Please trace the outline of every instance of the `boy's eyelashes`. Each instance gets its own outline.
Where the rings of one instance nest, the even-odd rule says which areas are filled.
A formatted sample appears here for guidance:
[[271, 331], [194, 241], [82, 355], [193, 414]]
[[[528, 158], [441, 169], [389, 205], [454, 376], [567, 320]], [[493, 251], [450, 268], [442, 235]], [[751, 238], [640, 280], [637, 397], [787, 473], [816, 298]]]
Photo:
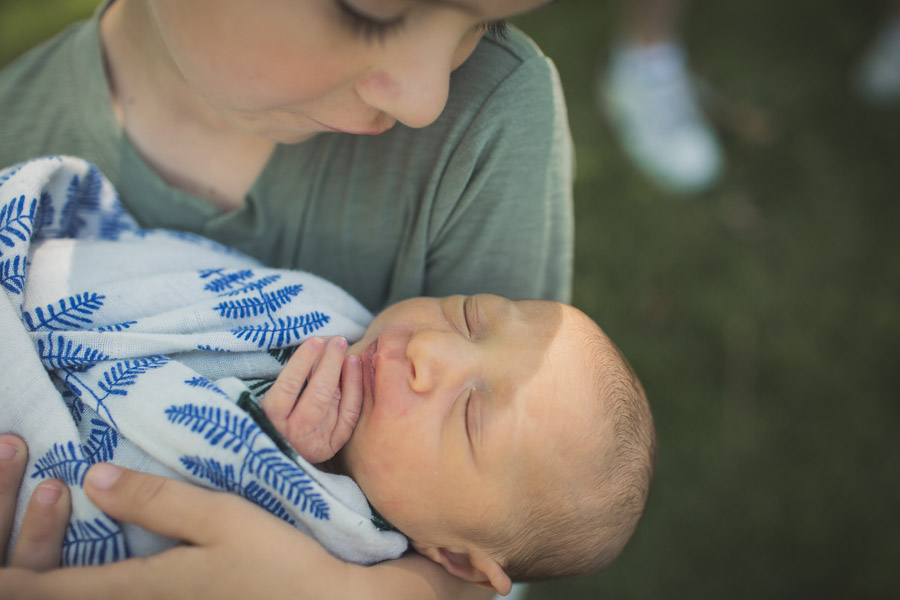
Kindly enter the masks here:
[[405, 23], [405, 12], [390, 18], [382, 19], [365, 14], [345, 0], [335, 0], [345, 21], [354, 34], [363, 38], [368, 42], [375, 40], [382, 42], [391, 34], [402, 29]]
[[[335, 0], [347, 24], [355, 35], [362, 37], [368, 42], [375, 40], [382, 42], [392, 34], [402, 29], [405, 24], [405, 12], [389, 18], [378, 18], [364, 13], [346, 0]], [[486, 32], [503, 39], [507, 38], [507, 26], [505, 20], [494, 20], [481, 23], [477, 26], [481, 32]]]
[[508, 35], [507, 25], [505, 20], [495, 20], [482, 23], [480, 25], [481, 30], [501, 39], [506, 39]]

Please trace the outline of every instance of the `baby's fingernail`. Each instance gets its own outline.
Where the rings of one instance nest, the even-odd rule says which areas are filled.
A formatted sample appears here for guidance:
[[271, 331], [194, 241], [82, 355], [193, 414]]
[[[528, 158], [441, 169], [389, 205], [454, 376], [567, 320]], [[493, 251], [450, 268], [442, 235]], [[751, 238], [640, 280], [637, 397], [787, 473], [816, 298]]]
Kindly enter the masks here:
[[348, 344], [347, 339], [342, 336], [338, 336], [336, 344], [337, 343], [338, 347], [342, 349], [346, 349]]
[[360, 357], [356, 355], [352, 354], [347, 357], [347, 359], [348, 363], [351, 368], [355, 368], [359, 366], [360, 364]]
[[87, 473], [87, 478], [90, 484], [99, 489], [104, 490], [111, 488], [122, 473], [123, 469], [117, 466], [107, 463], [100, 463], [93, 466]]
[[12, 444], [6, 443], [0, 443], [0, 460], [13, 460], [16, 456], [18, 452], [18, 448]]
[[59, 499], [62, 493], [62, 491], [58, 484], [50, 483], [43, 483], [37, 487], [34, 493], [35, 498], [38, 503], [46, 505], [51, 505], [56, 503]]

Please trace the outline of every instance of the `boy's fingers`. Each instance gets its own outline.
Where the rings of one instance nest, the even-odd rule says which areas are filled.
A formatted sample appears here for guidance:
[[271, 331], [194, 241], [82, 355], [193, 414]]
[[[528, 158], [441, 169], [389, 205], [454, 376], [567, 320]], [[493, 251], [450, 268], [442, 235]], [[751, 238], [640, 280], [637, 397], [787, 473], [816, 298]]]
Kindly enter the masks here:
[[262, 403], [265, 414], [277, 427], [284, 423], [294, 406], [315, 364], [319, 359], [325, 346], [325, 341], [321, 338], [315, 337], [307, 340], [297, 348], [272, 386], [265, 396]]
[[15, 516], [16, 504], [20, 485], [27, 461], [27, 447], [20, 438], [10, 435], [1, 435], [0, 440], [0, 565], [6, 564], [6, 551]]
[[105, 462], [92, 466], [87, 473], [84, 488], [91, 501], [101, 510], [117, 520], [135, 524], [161, 535], [193, 544], [209, 544], [221, 535], [222, 527], [229, 501], [238, 497], [205, 489], [172, 479], [129, 470]]
[[341, 397], [337, 422], [332, 436], [331, 445], [335, 452], [341, 448], [349, 439], [359, 419], [362, 401], [362, 369], [359, 357], [351, 354], [344, 359], [341, 381]]
[[63, 482], [56, 480], [49, 480], [38, 485], [32, 495], [26, 510], [20, 533], [17, 539], [10, 565], [37, 571], [43, 571], [58, 567], [61, 559], [63, 541], [71, 512], [71, 503], [69, 489]]

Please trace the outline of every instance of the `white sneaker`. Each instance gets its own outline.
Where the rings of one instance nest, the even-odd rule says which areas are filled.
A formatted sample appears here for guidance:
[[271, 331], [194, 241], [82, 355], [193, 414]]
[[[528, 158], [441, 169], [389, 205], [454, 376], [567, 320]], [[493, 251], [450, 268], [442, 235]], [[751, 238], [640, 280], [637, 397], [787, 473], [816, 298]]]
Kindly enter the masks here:
[[528, 584], [523, 582], [518, 583], [514, 583], [509, 594], [505, 597], [495, 593], [493, 600], [524, 600], [528, 592]]
[[700, 110], [682, 50], [676, 44], [665, 43], [644, 47], [623, 45], [615, 48], [605, 74], [598, 77], [597, 84], [598, 102], [608, 117], [626, 152], [657, 184], [674, 193], [694, 193], [709, 187], [720, 175], [722, 168], [722, 154], [716, 137]]
[[885, 105], [900, 101], [900, 21], [895, 21], [878, 35], [868, 50], [864, 55], [857, 69], [855, 85], [857, 93], [865, 100], [873, 104]]

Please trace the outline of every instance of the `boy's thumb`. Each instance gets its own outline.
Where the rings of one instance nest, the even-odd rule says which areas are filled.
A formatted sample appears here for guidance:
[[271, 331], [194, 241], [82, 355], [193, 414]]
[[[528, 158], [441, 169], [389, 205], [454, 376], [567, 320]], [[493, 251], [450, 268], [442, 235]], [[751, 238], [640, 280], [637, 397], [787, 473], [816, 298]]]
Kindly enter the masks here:
[[219, 513], [222, 494], [171, 479], [130, 470], [107, 463], [99, 463], [90, 468], [86, 475], [84, 489], [91, 501], [104, 512], [117, 520], [135, 524], [160, 535], [198, 545], [209, 543], [217, 533], [206, 516]]

